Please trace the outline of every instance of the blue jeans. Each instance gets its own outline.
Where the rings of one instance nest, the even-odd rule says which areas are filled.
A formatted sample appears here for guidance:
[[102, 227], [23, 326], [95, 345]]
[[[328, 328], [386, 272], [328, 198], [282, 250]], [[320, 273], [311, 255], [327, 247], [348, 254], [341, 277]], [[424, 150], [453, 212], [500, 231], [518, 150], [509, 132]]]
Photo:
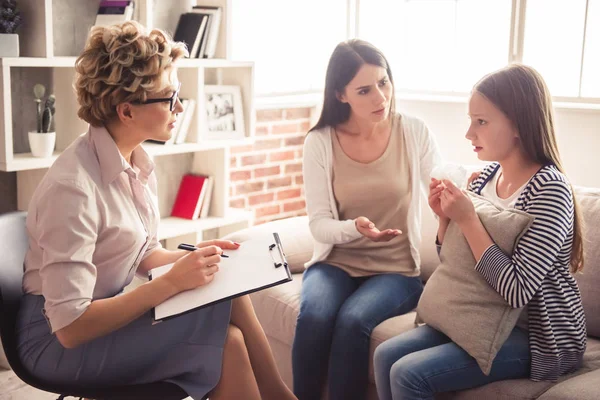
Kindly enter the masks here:
[[385, 341], [375, 351], [374, 362], [375, 378], [379, 400], [394, 400], [433, 399], [436, 393], [472, 388], [496, 381], [509, 379], [530, 378], [530, 354], [528, 332], [516, 327], [495, 357], [489, 377], [483, 374], [475, 359], [448, 338], [445, 334], [425, 325]]
[[370, 336], [373, 329], [385, 319], [411, 311], [417, 304], [423, 288], [419, 277], [408, 277], [398, 274], [386, 274], [360, 278], [353, 278], [340, 268], [323, 263], [317, 263], [309, 268], [304, 274], [300, 309], [292, 352], [294, 391], [299, 400], [320, 400], [329, 368], [329, 400], [365, 399], [368, 382], [368, 375]]

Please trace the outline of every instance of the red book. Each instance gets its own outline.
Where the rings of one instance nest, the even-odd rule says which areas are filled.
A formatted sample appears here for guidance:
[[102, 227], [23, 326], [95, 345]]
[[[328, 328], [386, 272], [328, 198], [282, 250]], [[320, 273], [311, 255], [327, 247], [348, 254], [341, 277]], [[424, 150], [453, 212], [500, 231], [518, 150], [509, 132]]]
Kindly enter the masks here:
[[208, 177], [207, 176], [187, 174], [183, 176], [170, 216], [188, 219], [197, 219], [200, 213], [201, 208], [204, 196], [206, 192], [206, 187], [205, 183]]

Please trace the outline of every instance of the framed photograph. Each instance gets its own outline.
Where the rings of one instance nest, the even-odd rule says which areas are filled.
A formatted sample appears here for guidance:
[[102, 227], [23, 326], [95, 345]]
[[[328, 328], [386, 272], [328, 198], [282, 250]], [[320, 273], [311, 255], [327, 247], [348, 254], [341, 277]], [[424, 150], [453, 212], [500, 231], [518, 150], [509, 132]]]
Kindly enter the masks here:
[[240, 86], [216, 85], [204, 85], [205, 97], [206, 120], [205, 131], [202, 136], [207, 139], [240, 139], [245, 137], [245, 133], [243, 107]]

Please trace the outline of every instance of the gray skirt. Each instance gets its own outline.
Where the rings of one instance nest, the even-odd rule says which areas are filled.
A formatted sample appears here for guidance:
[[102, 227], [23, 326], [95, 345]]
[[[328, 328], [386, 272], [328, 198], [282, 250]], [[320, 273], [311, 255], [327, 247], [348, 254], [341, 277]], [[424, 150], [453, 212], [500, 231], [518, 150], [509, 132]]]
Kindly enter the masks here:
[[70, 385], [100, 387], [167, 381], [178, 385], [194, 399], [203, 399], [216, 385], [220, 378], [224, 344], [230, 319], [231, 301], [223, 302], [210, 307], [195, 311], [152, 325], [153, 320], [150, 313], [145, 314], [125, 327], [73, 349], [65, 349], [51, 332], [42, 310], [44, 306], [44, 297], [35, 295], [25, 295], [20, 309], [17, 327], [19, 355], [25, 366], [34, 376], [53, 382]]

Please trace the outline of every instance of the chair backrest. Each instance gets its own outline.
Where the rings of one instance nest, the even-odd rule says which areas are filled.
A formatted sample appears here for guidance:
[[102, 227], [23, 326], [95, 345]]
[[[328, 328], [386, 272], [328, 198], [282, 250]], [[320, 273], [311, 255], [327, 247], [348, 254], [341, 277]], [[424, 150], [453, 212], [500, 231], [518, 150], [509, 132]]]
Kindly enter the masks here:
[[26, 212], [14, 212], [0, 215], [0, 335], [3, 347], [9, 363], [19, 375], [21, 364], [18, 360], [16, 338], [16, 324], [18, 311], [23, 294], [22, 289], [23, 263], [28, 246], [28, 240], [25, 223], [26, 217]]
[[587, 334], [600, 339], [600, 227], [598, 223], [600, 220], [600, 188], [591, 188], [575, 187], [575, 194], [580, 206], [583, 222], [583, 232], [584, 266], [583, 273], [575, 274], [581, 294], [586, 321]]
[[34, 376], [25, 369], [18, 356], [16, 334], [16, 327], [17, 317], [22, 297], [23, 262], [28, 248], [28, 238], [26, 228], [26, 212], [14, 212], [0, 215], [0, 335], [7, 359], [13, 371], [21, 380], [34, 387], [48, 392], [63, 393], [69, 396], [105, 399], [137, 399], [142, 398], [168, 400], [179, 400], [188, 396], [186, 392], [175, 384], [164, 382], [107, 388], [85, 388], [49, 382]]

